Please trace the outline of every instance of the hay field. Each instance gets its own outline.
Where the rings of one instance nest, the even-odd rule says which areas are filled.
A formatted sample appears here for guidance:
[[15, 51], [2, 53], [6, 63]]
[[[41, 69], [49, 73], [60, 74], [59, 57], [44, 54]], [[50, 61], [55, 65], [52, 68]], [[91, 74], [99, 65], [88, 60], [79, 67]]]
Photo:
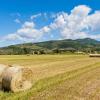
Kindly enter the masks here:
[[12, 55], [12, 56], [5, 55], [1, 55], [0, 58], [0, 63], [9, 65], [16, 64], [21, 65], [27, 67], [31, 67], [33, 73], [32, 80], [33, 86], [31, 89], [24, 92], [14, 93], [9, 92], [4, 92], [0, 91], [0, 100], [100, 100], [100, 58], [90, 58], [86, 55], [38, 55], [28, 56], [24, 55], [20, 56], [16, 55], [17, 56]]

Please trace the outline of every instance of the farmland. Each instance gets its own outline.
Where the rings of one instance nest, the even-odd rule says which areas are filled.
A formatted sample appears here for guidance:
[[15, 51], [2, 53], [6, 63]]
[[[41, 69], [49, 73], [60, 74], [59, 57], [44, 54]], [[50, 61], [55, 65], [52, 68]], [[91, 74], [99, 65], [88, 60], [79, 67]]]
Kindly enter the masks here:
[[100, 100], [100, 58], [89, 58], [88, 55], [33, 55], [29, 56], [25, 55], [0, 55], [0, 63], [2, 64], [11, 65], [15, 64], [20, 65], [25, 67], [29, 67], [31, 68], [33, 73], [32, 78], [33, 87], [31, 89], [24, 92], [14, 93], [8, 92], [10, 93], [1, 91], [0, 94], [0, 100]]

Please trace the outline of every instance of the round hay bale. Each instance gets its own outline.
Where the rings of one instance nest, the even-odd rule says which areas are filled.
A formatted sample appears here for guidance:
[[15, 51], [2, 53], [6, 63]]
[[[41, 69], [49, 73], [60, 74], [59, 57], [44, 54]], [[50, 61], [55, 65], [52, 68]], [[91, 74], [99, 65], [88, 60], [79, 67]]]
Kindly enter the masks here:
[[23, 78], [22, 76], [23, 80], [33, 81], [32, 80], [33, 73], [31, 69], [32, 68], [28, 68], [22, 67], [22, 74]]
[[6, 65], [0, 64], [0, 78], [3, 72], [7, 67]]
[[32, 69], [33, 68], [21, 66], [16, 64], [14, 64], [10, 67], [17, 67], [21, 68], [22, 72], [22, 76], [23, 80], [33, 81], [32, 80], [33, 73]]
[[100, 54], [89, 54], [89, 57], [100, 57]]
[[24, 81], [22, 77], [22, 69], [19, 67], [10, 67], [4, 71], [2, 79], [2, 88], [4, 91], [8, 91], [17, 92], [26, 90], [31, 88], [32, 85], [31, 84], [29, 81]]
[[0, 90], [2, 87], [2, 75], [4, 71], [7, 67], [6, 65], [0, 64]]

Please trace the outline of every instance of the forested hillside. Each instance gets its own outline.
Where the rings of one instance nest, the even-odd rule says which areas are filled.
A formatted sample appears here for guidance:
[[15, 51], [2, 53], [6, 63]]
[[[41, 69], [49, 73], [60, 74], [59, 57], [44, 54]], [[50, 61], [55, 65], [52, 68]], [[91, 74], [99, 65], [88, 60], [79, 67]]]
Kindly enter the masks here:
[[61, 53], [62, 51], [65, 52], [72, 52], [72, 53], [80, 51], [81, 52], [89, 53], [92, 52], [92, 53], [97, 52], [99, 53], [100, 49], [100, 42], [96, 40], [88, 38], [84, 38], [86, 39], [79, 39], [73, 40], [69, 39], [63, 40], [55, 40], [42, 42], [36, 43], [27, 43], [23, 44], [13, 45], [6, 47], [0, 48], [0, 54], [33, 54], [34, 51], [34, 54], [38, 54], [38, 50], [40, 53], [40, 54], [53, 53]]

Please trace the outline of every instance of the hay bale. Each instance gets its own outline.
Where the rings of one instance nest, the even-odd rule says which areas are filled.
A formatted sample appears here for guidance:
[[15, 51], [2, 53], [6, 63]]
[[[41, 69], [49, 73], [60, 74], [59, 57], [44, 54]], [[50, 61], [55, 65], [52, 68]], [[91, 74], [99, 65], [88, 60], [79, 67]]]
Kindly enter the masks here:
[[25, 80], [32, 81], [33, 73], [31, 68], [28, 68], [22, 67], [22, 74], [23, 78], [22, 76], [23, 80]]
[[22, 66], [15, 64], [14, 64], [10, 67], [17, 67], [21, 68], [22, 72], [22, 76], [23, 80], [25, 80], [32, 81], [33, 71], [32, 73], [32, 68]]
[[100, 57], [100, 54], [89, 54], [89, 57]]
[[7, 67], [6, 65], [0, 64], [0, 90], [2, 87], [2, 75], [4, 71]]
[[32, 84], [28, 81], [27, 80], [23, 80], [22, 75], [22, 69], [19, 67], [10, 67], [4, 71], [2, 79], [2, 89], [6, 91], [10, 91], [15, 92], [23, 91], [31, 88]]
[[6, 65], [0, 64], [0, 78], [3, 72], [7, 67]]

